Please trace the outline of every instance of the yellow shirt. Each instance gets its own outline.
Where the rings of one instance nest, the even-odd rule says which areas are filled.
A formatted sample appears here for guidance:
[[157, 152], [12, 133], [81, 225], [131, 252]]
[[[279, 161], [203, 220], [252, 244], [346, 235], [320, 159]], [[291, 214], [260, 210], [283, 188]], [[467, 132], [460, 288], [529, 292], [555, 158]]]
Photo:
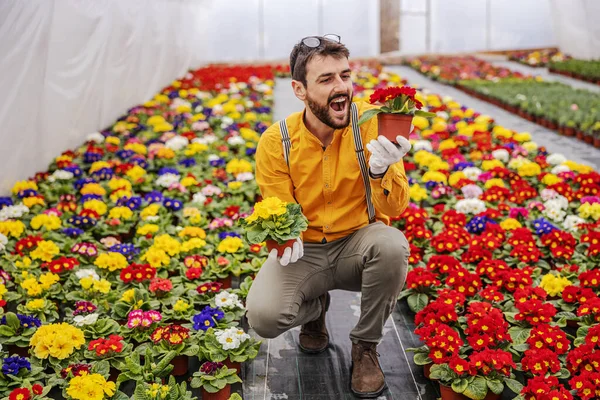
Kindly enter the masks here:
[[[279, 123], [273, 124], [263, 133], [257, 146], [256, 161], [256, 179], [263, 198], [275, 196], [284, 201], [299, 203], [309, 222], [308, 230], [303, 234], [303, 241], [326, 243], [346, 236], [369, 224], [364, 185], [359, 164], [356, 156], [351, 124], [343, 129], [335, 130], [331, 144], [324, 149], [321, 141], [308, 130], [303, 121], [304, 112], [296, 112], [286, 119], [291, 142], [290, 157], [290, 168], [286, 165], [281, 138]], [[377, 179], [369, 178], [371, 187], [372, 199], [376, 213], [376, 219], [389, 225], [390, 216], [398, 216], [405, 210], [409, 201], [409, 187], [402, 160], [389, 168], [383, 178]], [[360, 126], [367, 166], [370, 154], [365, 145], [377, 137], [377, 118], [375, 117]], [[357, 102], [359, 117], [365, 110], [375, 107], [365, 102]]]

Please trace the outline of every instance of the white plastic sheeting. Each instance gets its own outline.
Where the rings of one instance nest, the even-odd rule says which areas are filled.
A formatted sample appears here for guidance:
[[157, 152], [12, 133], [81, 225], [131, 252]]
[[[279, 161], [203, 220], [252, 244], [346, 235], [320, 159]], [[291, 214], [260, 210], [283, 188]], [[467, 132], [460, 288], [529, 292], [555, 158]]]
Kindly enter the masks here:
[[80, 145], [88, 134], [107, 126], [131, 107], [148, 99], [161, 88], [203, 60], [207, 14], [202, 11], [204, 0], [97, 0], [0, 0], [0, 91], [4, 100], [0, 104], [0, 159], [2, 171], [0, 175], [0, 194], [6, 194], [14, 182], [32, 176], [36, 171], [45, 170], [52, 159], [66, 149]]
[[435, 53], [448, 53], [529, 48], [550, 47], [556, 45], [552, 24], [550, 0], [401, 0], [400, 40], [401, 44], [400, 52], [404, 54]]
[[600, 25], [598, 22], [600, 19], [600, 1], [596, 0], [550, 0], [552, 7], [552, 16], [558, 45], [563, 52], [577, 58], [586, 59], [600, 59]]

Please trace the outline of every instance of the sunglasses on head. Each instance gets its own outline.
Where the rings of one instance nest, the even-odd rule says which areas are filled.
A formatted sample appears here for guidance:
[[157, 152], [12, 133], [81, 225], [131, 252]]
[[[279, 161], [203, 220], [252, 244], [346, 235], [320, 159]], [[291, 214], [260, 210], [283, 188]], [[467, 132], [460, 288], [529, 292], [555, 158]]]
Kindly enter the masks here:
[[338, 43], [341, 43], [341, 36], [336, 34], [326, 34], [322, 36], [312, 36], [306, 37], [301, 40], [301, 43], [310, 48], [315, 48], [321, 45], [321, 41], [323, 39]]

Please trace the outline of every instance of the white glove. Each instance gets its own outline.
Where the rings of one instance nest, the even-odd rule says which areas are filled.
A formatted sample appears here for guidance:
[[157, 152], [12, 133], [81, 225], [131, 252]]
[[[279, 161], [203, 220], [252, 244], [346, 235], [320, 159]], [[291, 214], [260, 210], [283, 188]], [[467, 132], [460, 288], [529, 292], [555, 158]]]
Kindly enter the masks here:
[[366, 145], [367, 148], [371, 153], [369, 161], [370, 170], [373, 175], [378, 175], [382, 174], [387, 170], [389, 166], [398, 162], [409, 152], [412, 147], [408, 139], [398, 135], [396, 139], [398, 144], [397, 146], [384, 136], [378, 136], [378, 138], [373, 140]]
[[[282, 266], [286, 266], [291, 263], [294, 263], [304, 255], [303, 247], [303, 243], [301, 239], [297, 238], [295, 243], [293, 244], [292, 248], [289, 247], [285, 249], [283, 254], [278, 261]], [[277, 254], [277, 249], [272, 249], [269, 254], [268, 258], [273, 259], [278, 259]]]

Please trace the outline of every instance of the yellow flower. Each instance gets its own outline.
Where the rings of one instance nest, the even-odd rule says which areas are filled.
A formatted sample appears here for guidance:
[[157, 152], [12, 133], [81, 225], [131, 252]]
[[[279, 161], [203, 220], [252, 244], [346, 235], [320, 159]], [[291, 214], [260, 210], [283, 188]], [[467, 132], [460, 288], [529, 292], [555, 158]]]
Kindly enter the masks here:
[[579, 216], [582, 218], [586, 219], [591, 218], [597, 221], [600, 219], [600, 203], [593, 203], [595, 204], [588, 203], [584, 203], [578, 208]]
[[445, 140], [440, 143], [439, 148], [440, 151], [449, 149], [453, 149], [457, 147], [457, 146], [453, 139], [451, 138]]
[[449, 185], [454, 186], [462, 179], [467, 179], [466, 175], [461, 171], [456, 171], [451, 174], [448, 179]]
[[137, 229], [137, 234], [139, 235], [143, 235], [152, 234], [158, 232], [159, 228], [159, 226], [154, 224], [145, 224]]
[[484, 185], [486, 189], [489, 189], [496, 186], [504, 188], [505, 186], [503, 180], [499, 178], [492, 178], [494, 179], [490, 179], [484, 183], [486, 184]]
[[557, 277], [553, 274], [549, 273], [544, 275], [540, 284], [540, 288], [541, 287], [551, 296], [557, 296], [561, 294], [565, 287], [570, 286], [572, 283], [565, 277]]
[[32, 219], [30, 223], [31, 228], [38, 230], [43, 226], [48, 230], [55, 230], [60, 228], [61, 224], [61, 219], [55, 215], [39, 214]]
[[183, 238], [187, 236], [192, 237], [198, 237], [202, 239], [206, 239], [206, 233], [203, 228], [196, 227], [192, 227], [188, 226], [181, 230], [178, 234], [178, 236]]
[[88, 276], [80, 279], [79, 283], [84, 290], [89, 290], [92, 286], [94, 282], [94, 278], [90, 276]]
[[521, 132], [523, 133], [518, 133], [513, 136], [513, 139], [519, 142], [526, 142], [531, 140], [531, 137], [530, 133], [526, 132]]
[[145, 176], [146, 172], [143, 168], [138, 165], [135, 165], [135, 166], [127, 171], [126, 175], [133, 180], [136, 181]]
[[113, 177], [108, 183], [110, 189], [114, 191], [118, 189], [122, 189], [130, 191], [132, 189], [132, 185], [131, 182], [123, 178], [117, 178]]
[[125, 291], [122, 296], [120, 300], [125, 302], [128, 303], [132, 303], [134, 299], [135, 289], [130, 289], [126, 291]]
[[99, 200], [95, 199], [94, 199], [86, 201], [83, 205], [83, 208], [92, 210], [96, 212], [100, 215], [102, 215], [106, 214], [107, 210], [107, 205], [103, 202]]
[[15, 261], [15, 266], [18, 268], [26, 269], [30, 267], [32, 262], [30, 257], [26, 256], [21, 260], [19, 260]]
[[243, 242], [240, 238], [236, 237], [233, 237], [229, 236], [231, 237], [227, 237], [219, 243], [217, 250], [222, 253], [235, 253], [243, 246]]
[[108, 253], [103, 253], [98, 256], [94, 263], [97, 266], [104, 269], [108, 269], [111, 273], [112, 272], [118, 269], [122, 269], [128, 266], [128, 262], [125, 256], [119, 253], [115, 252], [110, 252]]
[[548, 174], [547, 174], [543, 177], [542, 182], [543, 183], [546, 185], [552, 185], [556, 183], [562, 182], [562, 179], [555, 175], [550, 173]]
[[108, 381], [101, 375], [96, 373], [90, 374], [84, 373], [84, 374], [77, 376], [70, 380], [69, 385], [66, 389], [68, 395], [75, 400], [101, 400], [112, 397], [114, 395], [116, 388], [116, 383]]
[[522, 145], [530, 154], [538, 149], [538, 144], [532, 141], [528, 141], [530, 142], [523, 143]]
[[80, 348], [85, 342], [84, 334], [81, 330], [66, 323], [58, 323], [54, 324], [43, 325], [36, 330], [30, 340], [30, 346], [34, 347], [34, 353], [38, 358], [45, 359], [51, 356], [58, 359], [63, 359], [67, 358], [72, 354], [74, 350]]
[[158, 268], [164, 265], [168, 265], [170, 261], [170, 257], [166, 253], [164, 250], [158, 249], [154, 247], [151, 247], [142, 255], [141, 260], [148, 262], [153, 268]]
[[23, 199], [23, 203], [26, 207], [31, 208], [36, 205], [40, 205], [44, 206], [45, 204], [45, 202], [43, 198], [39, 197], [28, 197]]
[[120, 207], [115, 207], [110, 210], [109, 215], [110, 218], [125, 219], [130, 219], [133, 215], [133, 211], [128, 207], [122, 206], [118, 206]]
[[165, 122], [158, 124], [154, 125], [154, 131], [157, 132], [165, 132], [172, 131], [174, 126], [167, 122]]
[[181, 250], [181, 245], [179, 241], [173, 238], [169, 234], [164, 234], [156, 237], [152, 247], [157, 248], [155, 249], [163, 250], [171, 256], [177, 255]]
[[155, 216], [157, 215], [160, 208], [160, 204], [154, 203], [153, 203], [144, 208], [141, 212], [140, 215], [142, 219], [143, 220], [147, 219], [147, 217], [151, 216]]
[[188, 252], [194, 249], [201, 248], [205, 246], [207, 242], [202, 239], [198, 238], [193, 238], [181, 244], [181, 248], [182, 252]]
[[106, 190], [103, 187], [96, 183], [88, 183], [83, 186], [80, 191], [81, 195], [89, 194], [93, 194], [102, 196], [106, 194]]
[[235, 176], [241, 173], [248, 172], [253, 172], [253, 168], [251, 163], [246, 160], [242, 159], [233, 159], [227, 163], [226, 168], [226, 172]]
[[110, 282], [104, 279], [100, 279], [102, 280], [94, 280], [93, 285], [93, 290], [100, 293], [107, 294], [110, 292], [111, 286]]
[[30, 189], [37, 191], [38, 191], [38, 187], [35, 181], [17, 181], [14, 185], [12, 189], [12, 193], [14, 194], [18, 194], [20, 192], [25, 190]]
[[436, 182], [440, 182], [445, 184], [447, 183], [447, 179], [445, 175], [443, 173], [435, 171], [428, 171], [423, 175], [422, 180], [424, 183], [432, 181]]
[[3, 295], [7, 293], [7, 289], [6, 289], [5, 285], [0, 283], [0, 299], [2, 299]]
[[186, 176], [180, 181], [181, 185], [185, 187], [193, 186], [198, 184], [197, 180], [194, 177], [190, 176]]
[[181, 313], [186, 311], [190, 308], [190, 304], [185, 301], [181, 299], [180, 299], [174, 304], [173, 309], [176, 313], [177, 312]]
[[118, 137], [114, 136], [110, 136], [106, 138], [106, 143], [107, 143], [114, 145], [119, 145], [120, 143], [120, 139]]
[[487, 171], [497, 167], [503, 168], [504, 164], [499, 160], [495, 159], [493, 160], [484, 160], [482, 163], [482, 170]]
[[188, 157], [190, 157], [208, 150], [208, 146], [206, 144], [198, 143], [190, 143], [187, 147], [184, 153]]
[[499, 125], [497, 125], [493, 128], [492, 132], [494, 137], [498, 138], [502, 137], [503, 138], [511, 138], [513, 135], [512, 131], [509, 130]]
[[9, 220], [7, 221], [0, 221], [0, 233], [6, 236], [11, 236], [15, 238], [19, 238], [25, 230], [25, 225], [20, 221], [15, 221]]
[[111, 164], [105, 161], [97, 161], [92, 164], [89, 170], [89, 172], [90, 174], [97, 171], [107, 168], [111, 168]]
[[35, 311], [43, 309], [45, 305], [45, 299], [41, 298], [43, 299], [37, 299], [28, 301], [26, 304], [26, 308], [29, 310]]
[[60, 281], [59, 275], [49, 272], [46, 273], [42, 274], [39, 279], [41, 285], [44, 290], [48, 290], [52, 285]]
[[582, 173], [588, 173], [593, 171], [593, 168], [589, 166], [576, 163], [576, 162], [569, 160], [566, 161], [561, 164], [569, 167], [570, 170], [575, 172]]
[[54, 256], [59, 254], [60, 250], [58, 246], [53, 242], [48, 240], [49, 241], [43, 241], [39, 242], [36, 249], [30, 253], [31, 258], [35, 260], [39, 259], [46, 262], [51, 262]]
[[138, 154], [143, 155], [147, 154], [147, 150], [146, 146], [140, 143], [132, 143], [125, 145], [124, 149], [133, 151]]
[[228, 183], [228, 188], [233, 190], [237, 190], [237, 189], [241, 188], [241, 187], [243, 183], [241, 182], [236, 181], [232, 181]]
[[428, 119], [420, 116], [414, 116], [412, 122], [413, 125], [417, 128], [421, 130], [422, 130], [429, 127], [429, 123]]
[[283, 201], [276, 197], [268, 197], [259, 203], [264, 209], [268, 215], [274, 215], [279, 216], [285, 214], [287, 211], [287, 206], [286, 208], [287, 203]]
[[[249, 141], [253, 141], [258, 142], [260, 138], [260, 135], [255, 131], [249, 128], [241, 128], [240, 130], [240, 134], [244, 140]], [[249, 113], [245, 114], [248, 115]]]
[[531, 177], [539, 175], [541, 172], [541, 168], [537, 163], [533, 162], [530, 162], [520, 166], [517, 170], [518, 174], [523, 177]]
[[428, 171], [432, 171], [449, 170], [449, 165], [447, 162], [439, 160], [435, 160], [435, 161], [431, 163], [428, 167]]
[[157, 158], [168, 159], [172, 159], [175, 157], [175, 153], [174, 150], [171, 149], [166, 147], [160, 147], [162, 148], [158, 149], [157, 154], [156, 153]]
[[522, 227], [521, 223], [517, 220], [513, 218], [507, 218], [500, 223], [500, 227], [505, 230], [511, 230], [515, 229], [520, 228]]
[[31, 277], [26, 279], [21, 282], [20, 286], [27, 291], [28, 296], [36, 297], [42, 294], [43, 290], [42, 286], [38, 283], [35, 277]]
[[427, 190], [421, 187], [419, 184], [415, 183], [410, 188], [410, 197], [414, 202], [418, 202], [422, 200], [427, 199], [428, 195]]

